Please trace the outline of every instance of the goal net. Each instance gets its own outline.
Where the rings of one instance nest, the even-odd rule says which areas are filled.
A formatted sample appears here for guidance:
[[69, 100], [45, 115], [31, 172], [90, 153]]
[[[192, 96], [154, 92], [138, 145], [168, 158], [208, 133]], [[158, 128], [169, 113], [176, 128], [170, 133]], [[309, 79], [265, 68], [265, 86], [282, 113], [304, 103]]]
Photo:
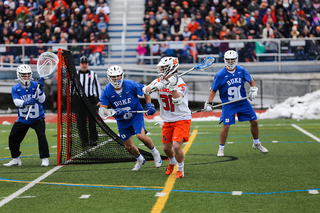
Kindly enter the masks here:
[[[58, 69], [58, 140], [58, 165], [75, 164], [100, 163], [127, 162], [136, 161], [135, 157], [130, 154], [125, 148], [123, 143], [118, 135], [102, 120], [86, 95], [82, 86], [73, 61], [71, 53], [69, 50], [58, 49], [59, 62]], [[152, 153], [139, 149], [140, 153], [144, 156], [146, 160], [153, 160]], [[92, 143], [92, 141], [96, 141], [96, 143]]]

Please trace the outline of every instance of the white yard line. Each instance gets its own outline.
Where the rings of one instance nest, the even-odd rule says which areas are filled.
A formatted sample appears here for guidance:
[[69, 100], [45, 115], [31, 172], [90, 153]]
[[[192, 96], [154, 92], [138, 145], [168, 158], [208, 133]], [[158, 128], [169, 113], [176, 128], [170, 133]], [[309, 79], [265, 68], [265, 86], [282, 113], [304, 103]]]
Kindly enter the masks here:
[[294, 124], [292, 124], [293, 127], [305, 134], [312, 138], [318, 142], [320, 142], [320, 139], [312, 134], [303, 129], [298, 126]]
[[24, 192], [31, 188], [32, 187], [36, 184], [50, 175], [54, 172], [58, 170], [62, 166], [57, 166], [55, 167], [44, 174], [28, 184], [22, 188], [12, 194], [0, 201], [0, 207], [1, 207], [5, 204], [9, 202], [15, 198], [16, 198]]

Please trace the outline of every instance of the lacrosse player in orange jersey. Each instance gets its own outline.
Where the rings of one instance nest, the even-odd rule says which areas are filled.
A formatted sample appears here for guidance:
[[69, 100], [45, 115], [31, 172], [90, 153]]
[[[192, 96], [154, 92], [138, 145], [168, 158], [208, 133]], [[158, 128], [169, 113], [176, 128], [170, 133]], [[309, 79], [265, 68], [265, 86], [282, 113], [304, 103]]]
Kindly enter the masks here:
[[191, 123], [191, 112], [188, 106], [188, 88], [184, 81], [180, 78], [177, 75], [179, 64], [178, 59], [174, 57], [163, 57], [157, 65], [158, 72], [160, 78], [156, 79], [149, 85], [143, 88], [143, 92], [147, 95], [156, 90], [158, 94], [158, 100], [160, 107], [160, 115], [164, 121], [162, 128], [162, 134], [163, 150], [169, 158], [170, 162], [167, 167], [166, 174], [169, 175], [173, 172], [175, 166], [177, 163], [177, 171], [176, 178], [184, 178], [184, 153], [182, 149], [182, 144], [189, 140], [190, 127]]

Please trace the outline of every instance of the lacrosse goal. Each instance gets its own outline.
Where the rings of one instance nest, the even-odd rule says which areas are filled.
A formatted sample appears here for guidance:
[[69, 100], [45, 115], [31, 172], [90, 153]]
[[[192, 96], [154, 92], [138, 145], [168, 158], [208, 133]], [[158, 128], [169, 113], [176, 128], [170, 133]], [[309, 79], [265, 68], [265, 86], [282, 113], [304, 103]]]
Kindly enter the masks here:
[[[130, 154], [125, 148], [123, 143], [120, 138], [101, 118], [98, 114], [97, 111], [91, 104], [83, 89], [72, 58], [71, 51], [59, 49], [58, 54], [59, 59], [58, 70], [58, 148], [57, 153], [58, 165], [75, 164], [102, 163], [127, 162], [136, 161], [135, 157]], [[152, 153], [139, 149], [140, 153], [144, 156], [146, 160], [153, 160]], [[92, 127], [89, 121], [90, 119], [94, 121], [93, 124], [97, 132], [90, 131]], [[91, 142], [94, 136], [95, 143], [91, 145]]]

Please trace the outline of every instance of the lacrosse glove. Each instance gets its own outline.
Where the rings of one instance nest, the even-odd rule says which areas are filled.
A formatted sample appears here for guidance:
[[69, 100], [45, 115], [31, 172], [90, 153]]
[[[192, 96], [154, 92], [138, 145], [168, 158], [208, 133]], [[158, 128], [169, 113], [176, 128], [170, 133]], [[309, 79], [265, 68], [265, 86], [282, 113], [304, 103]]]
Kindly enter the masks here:
[[207, 112], [213, 111], [212, 106], [213, 108], [213, 102], [206, 101], [204, 105], [204, 111]]
[[257, 97], [258, 88], [256, 87], [250, 87], [249, 99], [251, 100], [251, 101]]
[[155, 108], [154, 104], [152, 103], [147, 103], [145, 107], [146, 108], [144, 109], [148, 111], [144, 114], [147, 116], [150, 115], [154, 115], [156, 111]]

